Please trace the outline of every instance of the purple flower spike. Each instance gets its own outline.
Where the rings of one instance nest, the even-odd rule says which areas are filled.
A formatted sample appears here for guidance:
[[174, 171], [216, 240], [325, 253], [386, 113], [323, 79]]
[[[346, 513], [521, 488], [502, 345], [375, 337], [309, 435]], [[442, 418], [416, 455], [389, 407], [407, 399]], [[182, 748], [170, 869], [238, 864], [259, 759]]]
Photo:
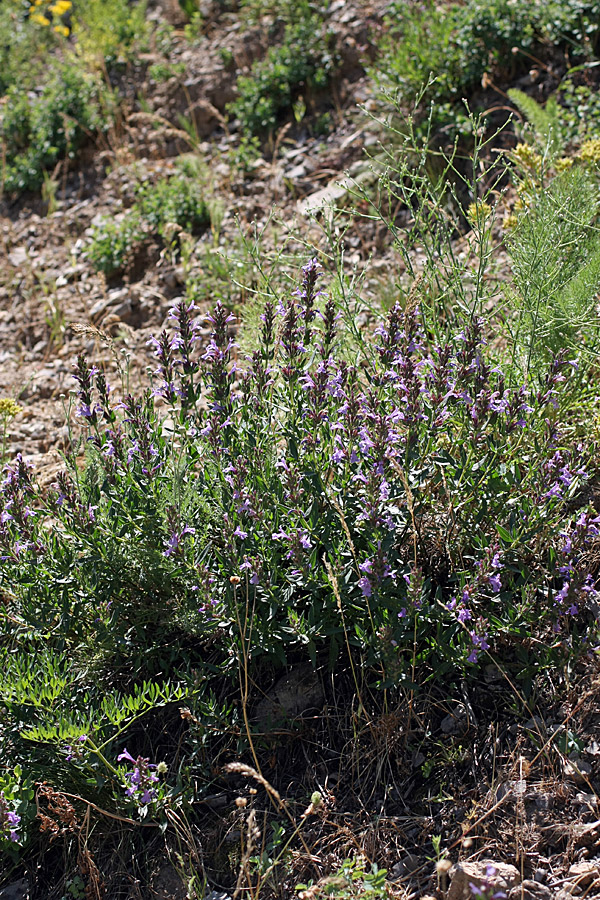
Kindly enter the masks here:
[[0, 839], [7, 839], [13, 843], [18, 843], [21, 838], [19, 831], [19, 826], [21, 818], [10, 805], [4, 794], [0, 791]]
[[117, 758], [118, 762], [125, 760], [135, 764], [136, 760], [132, 756], [127, 750], [128, 749], [124, 748], [121, 754]]

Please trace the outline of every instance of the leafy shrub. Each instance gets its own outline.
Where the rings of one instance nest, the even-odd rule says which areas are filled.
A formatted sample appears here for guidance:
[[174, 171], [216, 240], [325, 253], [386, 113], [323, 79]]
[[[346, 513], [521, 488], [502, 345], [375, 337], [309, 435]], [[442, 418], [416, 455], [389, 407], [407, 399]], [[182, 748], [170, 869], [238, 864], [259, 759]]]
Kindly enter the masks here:
[[484, 74], [491, 71], [509, 77], [527, 62], [527, 53], [544, 54], [544, 46], [568, 44], [571, 52], [585, 53], [585, 46], [595, 46], [598, 38], [598, 18], [600, 6], [596, 1], [573, 0], [569, 3], [532, 4], [526, 0], [470, 0], [463, 4], [451, 4], [442, 13], [432, 0], [421, 4], [392, 3], [388, 16], [389, 33], [384, 36], [380, 46], [383, 55], [374, 74], [386, 89], [412, 100], [433, 75], [435, 80], [430, 94], [438, 104], [448, 101], [460, 101], [470, 89], [478, 87]]
[[[406, 677], [415, 653], [428, 678], [460, 673], [498, 641], [521, 647], [534, 626], [538, 635], [554, 626], [582, 635], [587, 627], [586, 568], [579, 568], [579, 555], [597, 526], [587, 513], [565, 525], [564, 503], [576, 495], [590, 455], [557, 430], [552, 403], [569, 366], [559, 355], [539, 388], [509, 387], [503, 374], [486, 359], [481, 323], [475, 319], [442, 346], [429, 344], [416, 311], [394, 307], [354, 366], [334, 357], [336, 309], [330, 300], [323, 311], [323, 328], [316, 328], [316, 262], [307, 265], [299, 299], [286, 300], [278, 313], [267, 305], [261, 345], [235, 391], [226, 312], [217, 306], [212, 341], [200, 359], [194, 352], [198, 329], [183, 301], [172, 312], [176, 335], [162, 334], [155, 342], [159, 365], [155, 394], [171, 407], [178, 440], [165, 429], [152, 397], [124, 400], [124, 418], [109, 406], [105, 383], [79, 361], [80, 413], [90, 424], [89, 464], [84, 479], [63, 476], [54, 502], [44, 502], [22, 462], [7, 480], [12, 519], [4, 527], [5, 577], [19, 596], [23, 621], [60, 616], [63, 627], [96, 645], [136, 653], [185, 633], [227, 647], [240, 641], [240, 597], [251, 597], [245, 613], [253, 660], [268, 657], [282, 664], [301, 649], [314, 659], [327, 647], [331, 665], [344, 647], [358, 649], [386, 685]], [[47, 516], [59, 517], [63, 531], [48, 533]], [[560, 520], [575, 550], [565, 550], [565, 537], [557, 537]], [[573, 570], [563, 597], [559, 571]], [[43, 548], [44, 575], [40, 573], [38, 548]], [[35, 576], [35, 597], [27, 590]], [[38, 510], [24, 518], [24, 507]]]
[[77, 150], [86, 139], [106, 126], [105, 99], [96, 80], [72, 66], [64, 66], [55, 70], [36, 96], [32, 97], [13, 85], [9, 90], [0, 128], [0, 137], [4, 145], [5, 161], [3, 176], [4, 191], [38, 190], [42, 185], [45, 171], [56, 165], [61, 160], [73, 158]]
[[120, 221], [108, 219], [94, 229], [88, 252], [88, 257], [96, 269], [109, 275], [126, 267], [133, 254], [151, 234], [155, 234], [168, 241], [173, 240], [168, 227], [173, 224], [186, 231], [195, 234], [210, 224], [210, 216], [199, 185], [183, 175], [176, 175], [153, 184], [142, 184], [138, 189], [136, 202]]
[[515, 289], [511, 296], [512, 303], [520, 312], [512, 339], [515, 346], [524, 345], [528, 361], [526, 371], [537, 362], [544, 365], [551, 354], [568, 347], [570, 352], [592, 358], [597, 351], [598, 329], [597, 293], [600, 288], [600, 247], [597, 235], [597, 224], [599, 215], [597, 161], [600, 157], [600, 143], [592, 141], [583, 144], [579, 154], [568, 157], [554, 158], [548, 151], [552, 144], [542, 137], [547, 153], [545, 157], [528, 144], [519, 144], [512, 155], [515, 163], [513, 171], [519, 197], [513, 214], [505, 221], [509, 229], [507, 244], [513, 268]]
[[[303, 660], [356, 679], [352, 691], [385, 691], [385, 705], [405, 703], [406, 691], [436, 690], [480, 675], [483, 665], [496, 662], [525, 696], [546, 666], [568, 667], [597, 644], [596, 550], [600, 521], [587, 499], [598, 473], [596, 439], [582, 423], [597, 415], [592, 367], [564, 351], [577, 337], [554, 338], [530, 367], [523, 364], [528, 342], [515, 339], [516, 303], [488, 325], [479, 314], [491, 305], [487, 286], [494, 213], [490, 195], [472, 183], [467, 215], [474, 238], [462, 263], [455, 257], [447, 193], [406, 159], [387, 143], [395, 168], [382, 173], [378, 186], [390, 210], [411, 203], [414, 225], [402, 238], [419, 248], [422, 270], [385, 314], [376, 313], [360, 332], [341, 268], [329, 282], [314, 258], [303, 267], [298, 289], [276, 297], [273, 279], [250, 355], [244, 360], [234, 344], [233, 319], [219, 302], [209, 319], [209, 340], [193, 305], [180, 300], [169, 313], [170, 329], [155, 337], [152, 391], [115, 401], [103, 374], [80, 356], [75, 373], [83, 440], [49, 491], [20, 457], [7, 467], [0, 488], [0, 586], [7, 601], [0, 612], [10, 622], [0, 643], [0, 749], [11, 772], [19, 764], [29, 779], [9, 777], [5, 797], [23, 824], [22, 852], [26, 853], [28, 786], [35, 779], [120, 817], [143, 817], [166, 826], [194, 815], [194, 804], [214, 780], [215, 761], [251, 737], [252, 697], [246, 689]], [[579, 175], [539, 177], [535, 148], [520, 152], [532, 202], [519, 215], [538, 219], [554, 235], [569, 283], [586, 271], [594, 250], [591, 197], [598, 143], [583, 148]], [[161, 229], [170, 217], [191, 224], [194, 210], [175, 175], [166, 187], [139, 187], [135, 209], [142, 230]], [[512, 253], [524, 247], [512, 291], [556, 277], [557, 255], [528, 253], [527, 224], [516, 225]], [[384, 875], [345, 863], [335, 883], [342, 891], [385, 892]], [[249, 860], [264, 875], [281, 856], [278, 851]], [[567, 210], [563, 217], [537, 199], [536, 190]], [[191, 731], [168, 742], [182, 715]], [[523, 334], [538, 327], [521, 312]], [[485, 170], [480, 179], [493, 186], [495, 173]]]
[[23, 90], [31, 89], [38, 83], [44, 71], [48, 55], [58, 42], [58, 37], [52, 29], [40, 29], [28, 18], [23, 4], [14, 2], [3, 5], [3, 13], [0, 17], [0, 94], [4, 95], [11, 85], [19, 84]]
[[73, 33], [77, 43], [77, 53], [91, 61], [101, 59], [103, 63], [110, 66], [121, 58], [128, 59], [133, 58], [135, 48], [144, 45], [148, 30], [145, 16], [147, 4], [142, 0], [131, 3], [126, 0], [89, 0], [84, 4], [77, 4], [73, 21]]
[[182, 175], [161, 180], [154, 185], [142, 185], [138, 192], [137, 207], [141, 216], [155, 232], [163, 236], [165, 227], [168, 223], [172, 223], [193, 234], [207, 227], [211, 223], [207, 206], [202, 194], [201, 186], [190, 179]]
[[290, 109], [294, 100], [300, 91], [319, 91], [327, 86], [338, 65], [333, 46], [333, 34], [325, 30], [321, 17], [311, 11], [309, 5], [305, 3], [300, 5], [293, 20], [286, 23], [282, 43], [269, 49], [265, 58], [253, 64], [250, 76], [239, 76], [237, 84], [239, 96], [230, 106], [230, 111], [239, 119], [243, 131], [248, 134], [259, 135], [275, 127], [279, 115]]
[[87, 255], [95, 269], [108, 275], [126, 268], [134, 252], [146, 238], [146, 231], [140, 214], [136, 211], [127, 213], [121, 220], [107, 219], [100, 225], [94, 228], [90, 245], [87, 251]]

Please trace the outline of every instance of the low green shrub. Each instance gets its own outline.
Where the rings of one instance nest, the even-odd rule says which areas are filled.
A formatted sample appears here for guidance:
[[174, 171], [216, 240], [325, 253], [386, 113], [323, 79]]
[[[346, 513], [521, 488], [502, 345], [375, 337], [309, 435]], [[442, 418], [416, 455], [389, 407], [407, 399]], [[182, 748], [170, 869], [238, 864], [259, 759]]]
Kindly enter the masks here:
[[312, 11], [308, 3], [303, 3], [297, 9], [291, 21], [286, 22], [282, 43], [268, 50], [265, 58], [252, 65], [251, 75], [239, 76], [237, 84], [239, 96], [229, 107], [231, 113], [239, 120], [243, 132], [250, 135], [260, 135], [273, 129], [277, 123], [279, 116], [291, 109], [293, 102], [300, 92], [314, 93], [327, 87], [338, 66], [338, 62], [334, 48], [334, 34], [327, 30], [320, 15]]
[[174, 224], [193, 235], [210, 225], [210, 215], [199, 184], [184, 175], [176, 175], [159, 181], [155, 185], [144, 184], [138, 189], [136, 206], [141, 216], [151, 229], [163, 237], [165, 236], [165, 228], [169, 223]]
[[39, 189], [43, 184], [44, 172], [54, 167], [60, 161], [73, 159], [78, 149], [84, 142], [108, 125], [107, 94], [96, 79], [72, 66], [61, 66], [54, 69], [46, 82], [34, 97], [15, 86], [9, 87], [5, 108], [0, 127], [0, 139], [4, 147], [3, 189], [8, 192]]
[[[593, 465], [593, 444], [583, 448], [557, 421], [561, 386], [572, 368], [559, 353], [538, 386], [507, 387], [507, 378], [486, 354], [481, 321], [474, 319], [441, 346], [428, 341], [416, 309], [394, 307], [352, 365], [335, 355], [337, 309], [329, 299], [317, 328], [317, 263], [306, 266], [300, 294], [265, 309], [261, 345], [244, 371], [232, 368], [228, 315], [220, 305], [212, 318], [214, 333], [207, 349], [197, 355], [197, 326], [183, 301], [173, 309], [174, 335], [162, 334], [154, 341], [159, 364], [154, 394], [111, 408], [105, 380], [79, 360], [79, 413], [90, 426], [87, 472], [61, 475], [54, 498], [45, 500], [22, 461], [9, 471], [5, 485], [4, 580], [9, 583], [23, 623], [55, 622], [62, 632], [107, 654], [135, 654], [138, 673], [152, 668], [152, 649], [208, 643], [224, 664], [243, 636], [256, 666], [262, 658], [283, 666], [300, 652], [316, 662], [325, 652], [334, 667], [339, 654], [359, 652], [376, 681], [389, 686], [406, 680], [416, 661], [421, 678], [457, 677], [474, 665], [487, 648], [510, 647], [526, 666], [528, 637], [535, 630], [539, 662], [547, 633], [547, 653], [556, 648], [555, 628], [581, 640], [595, 621], [589, 614], [585, 548], [597, 521], [585, 512], [568, 514]], [[158, 411], [156, 397], [171, 408], [168, 417]], [[60, 521], [61, 529], [47, 529], [49, 519]]]
[[3, 4], [3, 13], [0, 17], [0, 95], [4, 95], [11, 85], [18, 84], [23, 91], [31, 89], [40, 82], [49, 55], [56, 47], [59, 42], [57, 34], [51, 29], [41, 28], [31, 21], [27, 14], [25, 6], [16, 0]]
[[549, 48], [568, 46], [569, 52], [582, 57], [594, 51], [598, 42], [600, 6], [596, 0], [573, 0], [568, 4], [556, 3], [534, 4], [524, 0], [469, 0], [465, 3], [448, 5], [442, 12], [433, 0], [421, 4], [391, 3], [387, 20], [388, 28], [380, 44], [381, 55], [373, 74], [386, 90], [411, 103], [431, 78], [435, 79], [428, 94], [438, 105], [450, 101], [457, 103], [473, 89], [478, 88], [485, 73], [505, 79], [512, 78], [518, 69], [531, 64], [530, 54], [544, 57]]
[[136, 250], [146, 239], [147, 233], [141, 216], [136, 210], [128, 213], [121, 219], [107, 219], [99, 225], [94, 228], [90, 244], [87, 250], [87, 256], [96, 270], [109, 275], [126, 268]]
[[[296, 290], [278, 291], [272, 278], [248, 358], [238, 352], [233, 318], [220, 302], [204, 322], [192, 302], [178, 301], [169, 313], [170, 327], [151, 340], [155, 359], [151, 390], [116, 400], [102, 372], [80, 357], [74, 374], [82, 436], [49, 490], [20, 456], [5, 468], [0, 490], [0, 622], [0, 747], [6, 771], [0, 782], [1, 841], [31, 859], [36, 855], [31, 784], [40, 781], [37, 800], [42, 810], [52, 789], [79, 810], [172, 829], [187, 841], [198, 800], [210, 791], [222, 760], [256, 749], [268, 736], [253, 717], [265, 685], [301, 662], [330, 673], [331, 701], [357, 726], [353, 702], [403, 710], [412, 698], [481, 682], [483, 666], [496, 666], [526, 706], [550, 667], [554, 685], [598, 647], [597, 549], [600, 521], [591, 501], [598, 476], [597, 353], [574, 353], [598, 345], [598, 320], [573, 329], [540, 327], [544, 314], [559, 323], [563, 291], [578, 287], [586, 316], [596, 280], [594, 177], [600, 153], [598, 141], [583, 146], [572, 170], [557, 174], [530, 145], [512, 155], [525, 186], [523, 206], [509, 241], [515, 270], [514, 285], [490, 288], [497, 179], [507, 174], [481, 164], [481, 144], [474, 145], [473, 180], [458, 190], [431, 176], [426, 148], [399, 151], [391, 139], [382, 146], [392, 164], [380, 173], [374, 198], [371, 184], [355, 187], [367, 214], [389, 228], [405, 258], [405, 276], [393, 271], [395, 295], [388, 311], [373, 310], [361, 328], [350, 295], [362, 282], [347, 277], [341, 260], [328, 277], [314, 257], [301, 269]], [[201, 198], [193, 181], [188, 198], [178, 173], [165, 185], [140, 185], [129, 223], [167, 238], [169, 220], [193, 227]], [[385, 892], [383, 873], [348, 863], [337, 873], [339, 890]], [[266, 875], [289, 841], [272, 825], [271, 857], [248, 851], [248, 864]], [[457, 259], [455, 208], [468, 224], [465, 253]], [[534, 304], [512, 302], [513, 294], [535, 289]], [[398, 226], [399, 207], [413, 211], [409, 227]], [[107, 259], [121, 243], [115, 235], [106, 244]]]
[[190, 234], [196, 234], [210, 225], [210, 215], [199, 184], [195, 181], [182, 175], [175, 175], [152, 184], [142, 183], [136, 191], [137, 199], [133, 206], [120, 220], [108, 219], [94, 229], [87, 253], [88, 257], [96, 269], [109, 275], [126, 268], [134, 253], [150, 237], [155, 235], [169, 243], [174, 239], [170, 226], [174, 225]]
[[72, 24], [77, 54], [93, 66], [100, 60], [102, 65], [110, 67], [121, 60], [135, 59], [135, 52], [145, 45], [149, 31], [146, 19], [146, 1], [142, 0], [131, 3], [126, 0], [89, 0], [84, 4], [76, 4]]

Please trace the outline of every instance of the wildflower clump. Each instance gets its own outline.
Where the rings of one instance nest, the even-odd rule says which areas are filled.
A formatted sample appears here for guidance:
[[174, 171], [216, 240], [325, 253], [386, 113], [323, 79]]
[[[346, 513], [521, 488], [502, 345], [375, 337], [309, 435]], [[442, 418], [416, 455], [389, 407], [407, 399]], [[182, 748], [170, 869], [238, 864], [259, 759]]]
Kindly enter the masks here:
[[561, 157], [555, 161], [554, 165], [557, 173], [560, 174], [572, 168], [574, 161], [572, 157]]
[[173, 243], [173, 232], [184, 231], [196, 235], [210, 224], [210, 216], [200, 185], [191, 178], [175, 174], [154, 184], [141, 183], [136, 191], [137, 199], [133, 206], [118, 219], [107, 219], [94, 228], [87, 254], [94, 267], [108, 275], [125, 269], [146, 241], [154, 235], [158, 236], [165, 244]]
[[578, 157], [583, 163], [594, 164], [600, 163], [600, 139], [594, 138], [586, 141], [582, 144], [579, 150]]
[[474, 227], [483, 227], [483, 226], [491, 216], [492, 210], [491, 206], [487, 203], [481, 200], [477, 200], [469, 205], [467, 209], [467, 221]]
[[532, 145], [525, 143], [519, 143], [512, 152], [514, 159], [523, 167], [536, 173], [540, 170], [542, 162], [542, 156], [534, 149]]
[[0, 840], [9, 841], [13, 843], [18, 843], [21, 839], [19, 827], [22, 818], [16, 812], [5, 796], [3, 792], [0, 792]]
[[159, 779], [156, 765], [150, 763], [148, 759], [141, 756], [134, 758], [125, 748], [118, 757], [119, 762], [125, 761], [131, 763], [133, 768], [125, 774], [126, 788], [125, 795], [135, 801], [139, 806], [143, 807], [155, 801], [158, 795], [155, 786]]
[[43, 28], [52, 26], [53, 31], [57, 34], [63, 37], [68, 37], [70, 33], [70, 29], [62, 19], [72, 10], [72, 4], [71, 0], [54, 0], [54, 2], [49, 4], [43, 0], [34, 0], [30, 16], [32, 21]]
[[18, 404], [13, 398], [0, 398], [0, 418], [9, 421], [14, 418], [23, 411], [23, 407]]
[[[45, 558], [69, 557], [78, 586], [77, 618], [101, 642], [139, 655], [137, 666], [149, 666], [147, 621], [165, 642], [182, 633], [199, 633], [216, 642], [239, 631], [239, 592], [251, 592], [249, 633], [261, 656], [283, 662], [295, 646], [316, 654], [325, 642], [339, 651], [339, 603], [361, 653], [379, 668], [382, 685], [399, 678], [407, 661], [405, 647], [417, 644], [423, 669], [439, 666], [458, 671], [475, 665], [501, 641], [515, 640], [534, 624], [586, 633], [597, 587], [587, 554], [578, 552], [563, 560], [559, 530], [576, 528], [565, 509], [589, 478], [594, 448], [576, 443], [554, 422], [562, 391], [575, 369], [564, 355], [555, 356], [539, 385], [514, 384], [487, 350], [483, 321], [476, 317], [441, 343], [429, 337], [417, 306], [395, 305], [375, 329], [357, 365], [338, 351], [343, 326], [334, 302], [322, 286], [323, 272], [315, 258], [304, 266], [299, 288], [264, 308], [258, 347], [245, 362], [239, 358], [232, 331], [236, 322], [220, 302], [207, 320], [212, 334], [205, 345], [195, 306], [179, 300], [169, 315], [170, 328], [151, 341], [157, 361], [152, 392], [114, 405], [103, 374], [80, 357], [76, 372], [79, 416], [88, 432], [89, 469], [83, 480], [60, 474], [48, 513], [30, 513], [41, 500], [23, 462], [8, 471], [2, 490], [4, 575], [27, 585], [36, 557], [33, 548], [48, 545], [44, 515], [59, 516], [64, 526]], [[141, 761], [128, 780], [152, 793], [155, 769]], [[178, 437], [173, 444], [155, 402], [167, 403]], [[515, 606], [514, 597], [527, 583], [532, 602]], [[45, 588], [49, 605], [62, 602], [51, 579]]]

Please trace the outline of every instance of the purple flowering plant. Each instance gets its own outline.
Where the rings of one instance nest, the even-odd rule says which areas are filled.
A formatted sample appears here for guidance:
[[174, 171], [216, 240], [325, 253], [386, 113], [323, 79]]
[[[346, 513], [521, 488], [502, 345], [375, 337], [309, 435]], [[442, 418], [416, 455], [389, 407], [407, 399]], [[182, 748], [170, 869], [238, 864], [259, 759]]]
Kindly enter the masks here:
[[159, 777], [156, 764], [150, 763], [149, 759], [141, 756], [134, 758], [125, 747], [117, 758], [117, 762], [123, 762], [129, 769], [122, 774], [125, 785], [125, 795], [133, 801], [140, 807], [146, 807], [157, 802], [159, 798]]
[[27, 840], [27, 834], [28, 828], [35, 814], [34, 792], [30, 778], [24, 777], [21, 766], [17, 764], [12, 768], [7, 768], [0, 777], [0, 851], [4, 857], [16, 862]]
[[[142, 671], [151, 673], [169, 641], [215, 640], [217, 670], [229, 658], [227, 647], [239, 640], [239, 597], [247, 597], [254, 651], [283, 663], [293, 648], [304, 647], [313, 661], [326, 645], [331, 661], [346, 646], [339, 614], [340, 602], [358, 652], [379, 671], [381, 684], [391, 683], [379, 635], [388, 634], [395, 649], [394, 676], [412, 661], [415, 640], [424, 669], [467, 671], [494, 652], [496, 638], [521, 645], [530, 627], [548, 628], [548, 645], [556, 646], [555, 629], [584, 638], [596, 597], [595, 577], [585, 550], [595, 538], [596, 523], [584, 504], [574, 517], [570, 511], [593, 471], [594, 445], [580, 441], [560, 420], [573, 367], [559, 355], [535, 384], [519, 383], [487, 344], [485, 321], [473, 315], [439, 340], [420, 313], [416, 296], [405, 308], [398, 303], [364, 335], [355, 336], [354, 359], [341, 351], [350, 329], [327, 290], [322, 266], [313, 258], [302, 268], [298, 289], [265, 304], [255, 350], [244, 360], [235, 343], [236, 320], [220, 302], [204, 321], [212, 333], [201, 341], [200, 314], [193, 304], [178, 300], [169, 317], [172, 327], [150, 343], [155, 359], [152, 391], [117, 401], [104, 376], [80, 357], [76, 366], [77, 413], [82, 425], [88, 464], [82, 473], [74, 463], [57, 477], [54, 492], [45, 496], [22, 459], [6, 468], [0, 494], [0, 536], [6, 565], [2, 577], [18, 588], [24, 619], [38, 620], [40, 606], [87, 642], [137, 658]], [[35, 602], [25, 587], [34, 576], [37, 584]], [[45, 526], [50, 517], [62, 524], [58, 532]]]
[[[214, 735], [231, 734], [240, 659], [245, 658], [257, 684], [265, 665], [271, 672], [302, 656], [335, 669], [351, 652], [381, 689], [477, 675], [498, 653], [516, 681], [528, 668], [567, 660], [595, 645], [598, 600], [594, 559], [600, 521], [584, 494], [595, 474], [595, 444], [583, 438], [569, 394], [573, 366], [553, 361], [535, 383], [519, 382], [487, 340], [487, 324], [476, 316], [448, 329], [442, 341], [430, 328], [416, 301], [396, 305], [357, 336], [330, 294], [322, 267], [313, 258], [299, 274], [298, 289], [266, 302], [254, 350], [245, 359], [236, 345], [236, 322], [221, 303], [203, 320], [195, 307], [178, 301], [169, 320], [173, 326], [152, 343], [152, 389], [138, 397], [118, 390], [82, 358], [77, 361], [75, 413], [82, 426], [82, 442], [48, 491], [22, 457], [5, 466], [0, 487], [0, 572], [13, 619], [29, 630], [31, 654], [6, 654], [6, 669], [21, 666], [22, 696], [4, 699], [23, 760], [30, 745], [54, 745], [67, 778], [85, 780], [90, 801], [102, 806], [105, 789], [117, 814], [131, 815], [131, 805], [156, 818], [175, 795], [161, 783], [155, 752], [136, 755], [138, 719], [193, 696], [200, 758]], [[136, 684], [128, 696], [111, 672], [135, 672]], [[97, 670], [72, 665], [72, 646], [80, 659], [96, 659]], [[158, 678], [176, 681], [176, 690], [156, 684]], [[177, 801], [189, 790], [179, 775]], [[534, 662], [529, 657], [532, 634], [536, 637]], [[77, 450], [85, 452], [85, 466], [77, 465]], [[202, 320], [212, 332], [202, 340]]]

